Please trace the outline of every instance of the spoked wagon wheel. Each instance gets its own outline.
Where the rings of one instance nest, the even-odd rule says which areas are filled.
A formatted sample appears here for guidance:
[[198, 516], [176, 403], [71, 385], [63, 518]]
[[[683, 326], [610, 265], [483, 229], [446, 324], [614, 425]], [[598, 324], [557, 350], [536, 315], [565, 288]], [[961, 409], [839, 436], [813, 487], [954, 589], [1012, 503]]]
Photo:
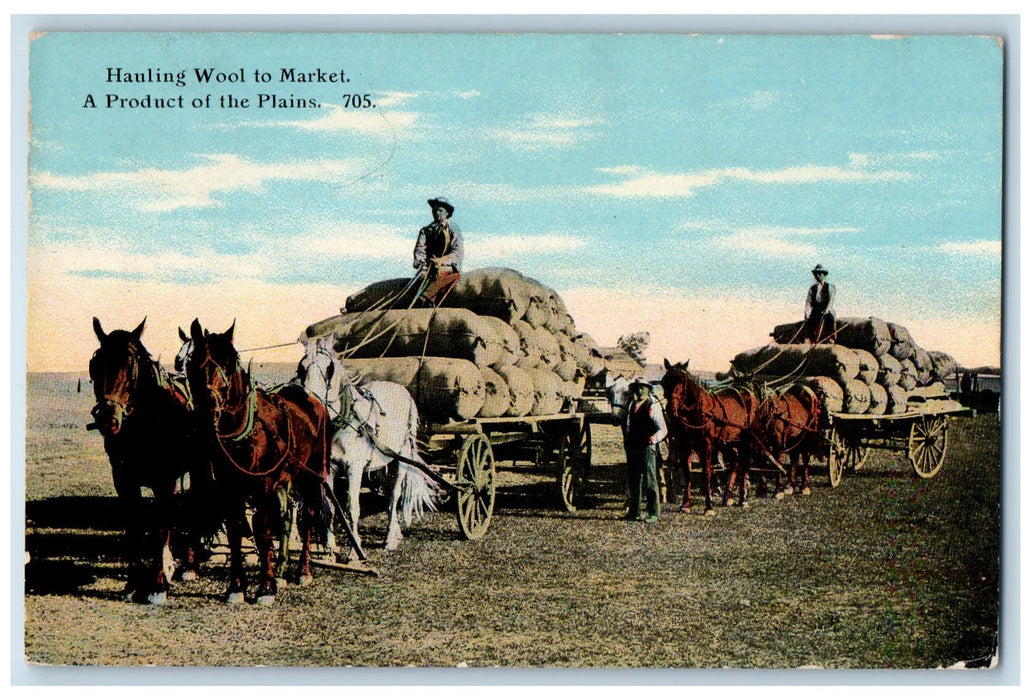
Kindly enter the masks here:
[[559, 488], [563, 503], [568, 512], [574, 512], [584, 505], [588, 482], [588, 473], [591, 462], [591, 436], [589, 424], [585, 423], [582, 427], [565, 430], [560, 435], [557, 447], [555, 464], [557, 469]]
[[481, 538], [486, 532], [489, 526], [494, 506], [496, 485], [495, 480], [496, 473], [493, 452], [489, 440], [482, 434], [469, 435], [464, 441], [459, 454], [455, 484], [459, 489], [457, 496], [457, 517], [460, 530], [467, 539], [474, 540]]
[[936, 475], [943, 465], [947, 449], [948, 421], [944, 416], [928, 416], [913, 421], [910, 433], [908, 455], [916, 473], [919, 477], [927, 479]]
[[858, 471], [866, 461], [870, 448], [862, 444], [861, 439], [856, 435], [847, 431], [843, 431], [839, 428], [832, 428], [829, 437], [828, 463], [830, 483], [832, 487], [837, 487], [841, 482], [842, 476], [845, 470]]

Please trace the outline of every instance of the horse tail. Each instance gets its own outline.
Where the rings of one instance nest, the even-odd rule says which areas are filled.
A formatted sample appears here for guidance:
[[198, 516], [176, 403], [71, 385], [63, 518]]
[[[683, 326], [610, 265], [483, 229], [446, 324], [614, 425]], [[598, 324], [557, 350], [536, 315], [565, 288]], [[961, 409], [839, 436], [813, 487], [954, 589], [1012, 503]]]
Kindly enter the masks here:
[[[405, 527], [409, 526], [415, 521], [420, 519], [428, 512], [437, 512], [438, 489], [430, 478], [416, 467], [401, 462], [398, 477], [401, 481], [400, 511]], [[416, 455], [415, 459], [421, 462]]]

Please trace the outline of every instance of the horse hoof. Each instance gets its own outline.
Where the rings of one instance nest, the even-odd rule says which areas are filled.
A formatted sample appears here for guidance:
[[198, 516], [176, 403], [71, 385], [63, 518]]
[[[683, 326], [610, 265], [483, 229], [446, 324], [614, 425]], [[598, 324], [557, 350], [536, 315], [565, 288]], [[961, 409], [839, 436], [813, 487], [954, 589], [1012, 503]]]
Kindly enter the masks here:
[[784, 496], [785, 496], [784, 492], [780, 492], [776, 493], [775, 498], [777, 500], [783, 500]]
[[739, 506], [743, 509], [748, 509], [751, 507], [749, 502], [742, 502]]
[[681, 505], [679, 509], [679, 512], [683, 514], [689, 514], [690, 512], [690, 506], [685, 505]]
[[713, 517], [717, 514], [716, 513], [715, 509], [708, 509], [704, 512], [705, 517]]
[[298, 577], [296, 585], [303, 588], [308, 586], [312, 583], [313, 579], [312, 574], [306, 574]]
[[226, 603], [235, 606], [243, 604], [245, 601], [244, 592], [231, 592], [226, 595]]
[[270, 607], [274, 604], [275, 598], [275, 594], [268, 594], [264, 595], [259, 595], [256, 600], [256, 604], [260, 606], [266, 607]]
[[804, 496], [808, 496], [812, 493], [811, 492], [809, 488], [804, 488], [801, 493]]
[[147, 603], [153, 606], [163, 606], [167, 601], [167, 594], [164, 592], [157, 592], [147, 595]]
[[278, 576], [275, 579], [277, 588], [286, 587], [288, 584], [287, 578]]
[[189, 569], [191, 570], [182, 570], [179, 574], [179, 580], [183, 582], [187, 582], [194, 581], [198, 579], [198, 575], [195, 570]]

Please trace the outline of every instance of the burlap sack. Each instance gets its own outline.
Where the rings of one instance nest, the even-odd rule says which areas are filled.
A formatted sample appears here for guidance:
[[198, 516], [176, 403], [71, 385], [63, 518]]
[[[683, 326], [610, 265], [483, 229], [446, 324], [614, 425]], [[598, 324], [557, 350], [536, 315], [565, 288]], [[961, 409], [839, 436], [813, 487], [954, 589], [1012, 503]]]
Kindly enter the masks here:
[[906, 391], [899, 384], [886, 387], [888, 398], [887, 413], [894, 415], [902, 414], [906, 413], [908, 406]]
[[503, 415], [517, 417], [526, 415], [533, 410], [535, 386], [532, 379], [528, 373], [517, 366], [498, 368], [497, 372], [506, 383], [509, 393], [509, 401], [507, 409]]
[[478, 415], [482, 417], [492, 418], [502, 416], [507, 412], [510, 402], [510, 395], [507, 383], [498, 373], [489, 368], [480, 368], [484, 382], [484, 401]]
[[917, 386], [925, 386], [931, 382], [933, 378], [933, 371], [934, 367], [933, 362], [928, 352], [919, 346], [915, 346], [912, 360], [917, 371]]
[[577, 360], [578, 366], [586, 377], [595, 377], [605, 370], [605, 362], [599, 347], [592, 337], [586, 334], [581, 334], [574, 342], [575, 347], [583, 353], [583, 357]]
[[859, 374], [856, 376], [868, 385], [875, 384], [880, 367], [877, 359], [871, 352], [861, 349], [853, 349], [859, 359]]
[[918, 371], [911, 359], [907, 359], [901, 362], [901, 373], [897, 385], [902, 389], [907, 392], [915, 388], [917, 384]]
[[859, 371], [859, 358], [853, 350], [841, 346], [825, 344], [815, 345], [780, 345], [773, 344], [740, 353], [731, 362], [732, 367], [739, 375], [758, 374], [773, 376], [827, 376], [842, 384], [856, 377]]
[[526, 370], [538, 368], [545, 365], [543, 354], [538, 342], [538, 333], [530, 324], [521, 320], [515, 320], [510, 323], [512, 328], [520, 338], [520, 358], [516, 361], [516, 366]]
[[561, 379], [550, 370], [541, 368], [527, 371], [534, 385], [534, 404], [531, 415], [549, 415], [558, 413], [563, 406], [564, 398]]
[[538, 347], [540, 348], [543, 364], [550, 369], [554, 369], [562, 360], [562, 356], [558, 342], [553, 334], [543, 328], [531, 328]]
[[776, 344], [799, 344], [805, 341], [804, 325], [803, 321], [781, 324], [776, 326], [770, 335]]
[[524, 316], [529, 300], [529, 286], [523, 276], [515, 270], [504, 268], [488, 267], [463, 272], [461, 278], [444, 301], [443, 306], [468, 309], [478, 314], [500, 318], [508, 323]]
[[435, 357], [425, 357], [421, 364], [419, 357], [401, 357], [399, 358], [348, 359], [341, 362], [346, 370], [358, 373], [363, 380], [391, 381], [405, 386], [414, 398], [421, 417], [426, 420], [446, 420], [450, 418], [463, 420], [474, 417], [480, 410], [485, 398], [484, 377], [474, 364], [466, 360]]
[[891, 334], [892, 342], [889, 352], [892, 356], [901, 361], [908, 359], [914, 354], [915, 344], [908, 330], [903, 326], [889, 322], [887, 325]]
[[514, 365], [523, 355], [520, 338], [517, 332], [509, 325], [500, 319], [492, 316], [480, 316], [481, 321], [490, 326], [496, 334], [501, 346], [498, 359], [491, 367], [495, 369]]
[[933, 379], [938, 380], [943, 380], [955, 377], [958, 370], [958, 365], [955, 359], [950, 355], [944, 352], [938, 351], [927, 351], [930, 357], [933, 365]]
[[475, 314], [465, 309], [411, 309], [364, 313], [350, 313], [339, 316], [337, 325], [333, 332], [335, 350], [347, 358], [358, 358], [426, 356], [450, 357], [468, 360], [481, 367], [490, 366], [498, 361], [502, 351], [502, 343], [491, 325]]
[[397, 309], [409, 307], [419, 287], [418, 283], [413, 284], [406, 294], [400, 297], [396, 296], [411, 282], [411, 278], [395, 278], [372, 283], [358, 292], [347, 297], [341, 313], [360, 312], [365, 311], [373, 307], [392, 308]]
[[537, 329], [545, 329], [549, 324], [553, 324], [553, 316], [554, 312], [550, 296], [546, 294], [542, 287], [530, 294], [526, 311], [522, 319]]
[[840, 384], [828, 377], [822, 376], [801, 378], [797, 383], [808, 387], [815, 392], [820, 401], [822, 411], [824, 415], [842, 412], [844, 403], [844, 392]]
[[844, 396], [843, 407], [843, 412], [851, 414], [866, 414], [870, 408], [871, 402], [871, 393], [870, 386], [858, 378], [843, 383], [842, 387]]
[[578, 372], [573, 341], [568, 338], [564, 333], [555, 333], [551, 335], [559, 346], [560, 360], [552, 370], [565, 382], [573, 381], [577, 376]]
[[554, 334], [575, 332], [575, 325], [569, 312], [559, 294], [553, 288], [545, 287], [549, 294], [549, 302], [551, 309], [550, 319], [545, 322], [545, 327]]
[[883, 415], [888, 409], [888, 393], [884, 386], [876, 383], [870, 386], [871, 399], [868, 414], [873, 415]]
[[892, 340], [891, 333], [887, 323], [879, 318], [873, 317], [860, 318], [856, 317], [845, 317], [837, 319], [836, 325], [837, 331], [835, 338], [835, 342], [850, 348], [866, 350], [878, 358], [890, 351]]
[[898, 384], [902, 371], [902, 364], [895, 358], [889, 354], [885, 354], [878, 358], [879, 366], [877, 378], [877, 382], [886, 388]]

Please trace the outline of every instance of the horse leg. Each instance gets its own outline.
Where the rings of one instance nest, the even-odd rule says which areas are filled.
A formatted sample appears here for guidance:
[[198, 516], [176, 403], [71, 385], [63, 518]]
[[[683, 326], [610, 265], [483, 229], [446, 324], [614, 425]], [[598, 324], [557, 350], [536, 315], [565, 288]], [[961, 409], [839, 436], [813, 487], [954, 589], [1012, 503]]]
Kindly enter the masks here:
[[246, 588], [246, 581], [243, 562], [242, 543], [243, 533], [246, 527], [244, 520], [244, 503], [235, 504], [226, 523], [227, 540], [230, 551], [230, 577], [229, 586], [226, 595], [226, 602], [233, 605], [243, 604]]
[[393, 485], [391, 491], [388, 518], [388, 524], [385, 549], [391, 551], [398, 547], [403, 536], [401, 530], [398, 510], [404, 486], [404, 481], [408, 476], [395, 459], [385, 468]]
[[[351, 526], [356, 544], [360, 547], [362, 546], [359, 530], [360, 508], [360, 497], [363, 468], [352, 465], [348, 465], [348, 492], [347, 505]], [[352, 546], [349, 560], [356, 560], [359, 556]]]
[[802, 465], [802, 486], [801, 493], [806, 496], [810, 495], [809, 472], [809, 465], [811, 457], [811, 453], [807, 450], [803, 450], [800, 458]]
[[680, 508], [680, 512], [689, 514], [691, 505], [691, 486], [690, 457], [694, 455], [694, 452], [683, 449], [678, 445], [677, 450], [676, 462], [676, 467], [682, 470], [684, 485], [684, 491]]
[[312, 533], [317, 521], [317, 509], [322, 500], [321, 483], [317, 482], [313, 487], [306, 489], [302, 500], [303, 514], [299, 514], [298, 520], [299, 526], [299, 534], [301, 541], [301, 551], [294, 572], [293, 579], [301, 588], [308, 585], [312, 582], [311, 565], [311, 551]]
[[700, 455], [699, 455], [704, 476], [704, 516], [714, 516], [715, 512], [712, 501], [712, 481], [713, 475], [712, 452], [712, 445], [707, 441], [703, 441]]
[[[274, 601], [277, 590], [274, 561], [273, 513], [271, 509], [272, 503], [267, 502], [259, 504], [252, 518], [252, 530], [259, 561], [259, 584], [257, 592], [257, 604], [262, 605], [271, 605]], [[274, 491], [271, 498], [277, 497]]]
[[278, 552], [274, 569], [275, 578], [285, 580], [290, 557], [290, 542], [293, 526], [295, 506], [288, 487], [283, 486], [276, 489], [274, 495], [279, 517], [278, 542]]
[[738, 464], [737, 469], [740, 474], [740, 507], [749, 509], [750, 505], [747, 499], [748, 493], [748, 486], [752, 455], [750, 449], [746, 447], [741, 447], [738, 451]]

